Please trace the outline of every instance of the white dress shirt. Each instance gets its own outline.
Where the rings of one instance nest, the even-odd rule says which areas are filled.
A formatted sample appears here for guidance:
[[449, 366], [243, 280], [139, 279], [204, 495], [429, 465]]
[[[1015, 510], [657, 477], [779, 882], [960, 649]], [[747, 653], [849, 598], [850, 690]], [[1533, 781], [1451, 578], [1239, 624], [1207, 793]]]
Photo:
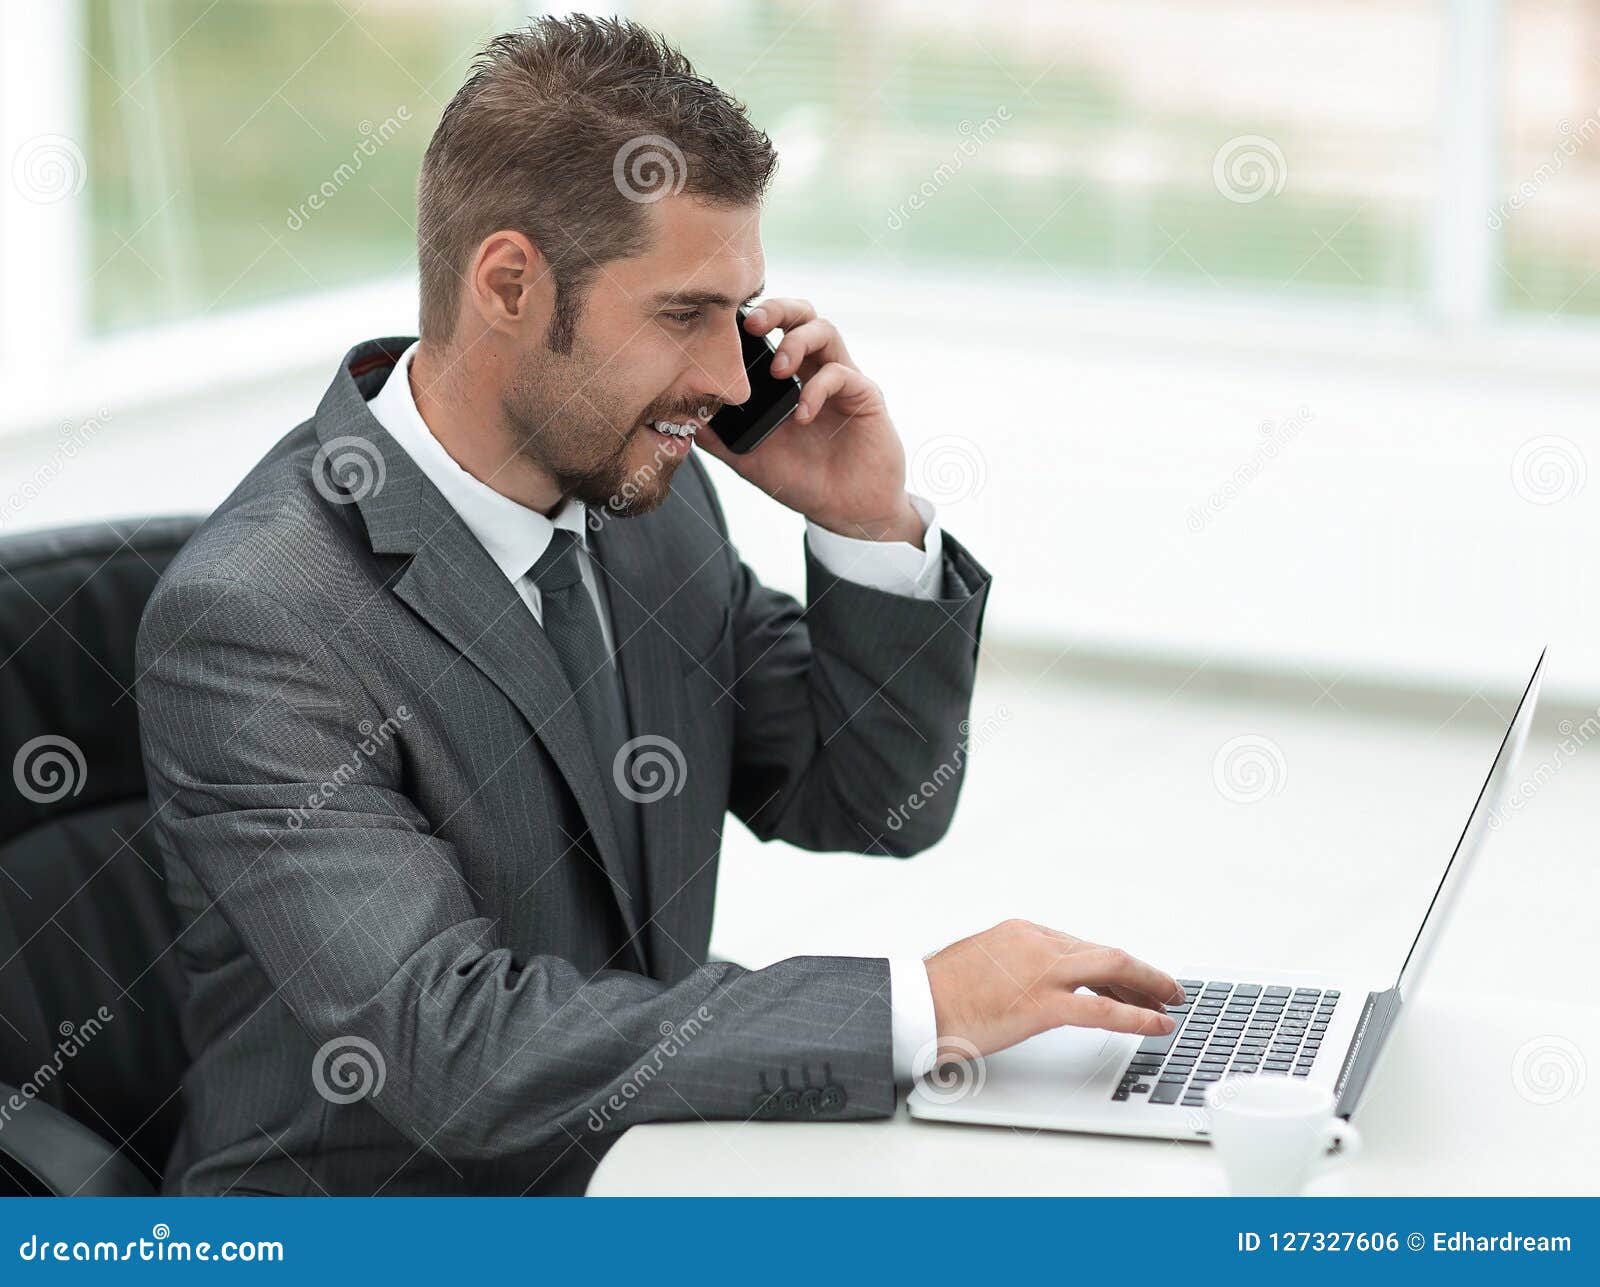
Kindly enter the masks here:
[[[411, 345], [368, 407], [376, 420], [424, 472], [484, 548], [543, 627], [541, 591], [527, 574], [541, 556], [557, 527], [574, 533], [583, 582], [595, 605], [608, 652], [615, 652], [615, 643], [607, 603], [599, 587], [587, 548], [587, 508], [570, 496], [550, 518], [505, 496], [461, 468], [429, 429], [418, 410], [410, 385], [410, 365], [418, 345]], [[815, 558], [834, 575], [888, 593], [931, 600], [942, 592], [942, 535], [932, 504], [914, 496], [913, 501], [926, 526], [922, 550], [906, 542], [879, 542], [845, 537], [808, 522], [806, 539]], [[936, 1028], [931, 991], [921, 959], [889, 957], [894, 1076], [904, 1083], [931, 1067]]]

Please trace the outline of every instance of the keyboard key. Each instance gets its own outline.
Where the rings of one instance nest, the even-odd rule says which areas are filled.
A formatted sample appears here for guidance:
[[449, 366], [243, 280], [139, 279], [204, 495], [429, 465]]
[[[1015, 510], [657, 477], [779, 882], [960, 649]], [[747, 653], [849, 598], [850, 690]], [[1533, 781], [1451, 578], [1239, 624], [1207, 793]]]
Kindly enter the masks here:
[[1142, 1040], [1137, 1051], [1142, 1054], [1165, 1054], [1171, 1047], [1177, 1034], [1174, 1032], [1169, 1034], [1148, 1036]]
[[1265, 989], [1265, 994], [1269, 997], [1287, 997], [1291, 995], [1291, 991], [1288, 987], [1276, 986], [1270, 986]]
[[1255, 997], [1259, 995], [1262, 990], [1261, 985], [1253, 984], [1236, 984], [1233, 990], [1235, 995]]
[[1338, 990], [1329, 989], [1324, 994], [1325, 998], [1332, 1000], [1337, 1000], [1341, 994]]
[[1162, 1082], [1150, 1094], [1148, 1102], [1152, 1104], [1172, 1104], [1177, 1102], [1180, 1097], [1183, 1088], [1181, 1083], [1170, 1083]]
[[1149, 1092], [1152, 1088], [1151, 1083], [1141, 1082], [1128, 1087], [1131, 1092], [1136, 1094]]
[[1301, 1077], [1309, 1076], [1309, 1069], [1302, 1069], [1298, 1068], [1294, 1070], [1294, 1076]]

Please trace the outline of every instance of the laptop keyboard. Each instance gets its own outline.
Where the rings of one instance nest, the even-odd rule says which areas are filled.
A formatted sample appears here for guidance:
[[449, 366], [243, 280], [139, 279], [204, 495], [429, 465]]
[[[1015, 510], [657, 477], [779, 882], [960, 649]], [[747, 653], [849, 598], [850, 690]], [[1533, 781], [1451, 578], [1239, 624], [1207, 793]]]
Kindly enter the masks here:
[[1172, 1034], [1144, 1038], [1111, 1098], [1120, 1102], [1141, 1098], [1158, 1105], [1203, 1105], [1207, 1086], [1227, 1075], [1275, 1074], [1309, 1076], [1340, 993], [1332, 990], [1180, 979], [1186, 1003], [1166, 1010], [1177, 1026]]

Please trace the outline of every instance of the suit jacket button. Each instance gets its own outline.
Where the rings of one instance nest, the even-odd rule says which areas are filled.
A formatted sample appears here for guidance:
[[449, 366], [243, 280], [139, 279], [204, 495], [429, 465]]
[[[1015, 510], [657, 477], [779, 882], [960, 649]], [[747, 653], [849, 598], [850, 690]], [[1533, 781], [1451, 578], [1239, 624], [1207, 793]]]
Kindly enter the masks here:
[[847, 1101], [846, 1091], [840, 1086], [831, 1083], [820, 1090], [820, 1107], [822, 1111], [829, 1112], [842, 1111]]
[[808, 1088], [802, 1092], [800, 1097], [801, 1108], [805, 1114], [813, 1116], [817, 1115], [821, 1108], [822, 1092], [819, 1088]]
[[793, 1115], [798, 1111], [800, 1100], [799, 1092], [792, 1089], [785, 1089], [778, 1097], [780, 1111], [788, 1115]]

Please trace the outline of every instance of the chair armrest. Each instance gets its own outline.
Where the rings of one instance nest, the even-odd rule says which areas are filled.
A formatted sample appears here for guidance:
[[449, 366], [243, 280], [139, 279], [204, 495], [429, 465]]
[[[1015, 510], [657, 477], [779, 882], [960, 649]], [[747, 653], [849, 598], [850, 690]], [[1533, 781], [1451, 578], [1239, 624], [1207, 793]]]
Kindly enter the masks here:
[[0, 1154], [22, 1167], [55, 1196], [154, 1196], [154, 1192], [143, 1172], [96, 1133], [41, 1099], [25, 1099], [17, 1089], [0, 1081]]

